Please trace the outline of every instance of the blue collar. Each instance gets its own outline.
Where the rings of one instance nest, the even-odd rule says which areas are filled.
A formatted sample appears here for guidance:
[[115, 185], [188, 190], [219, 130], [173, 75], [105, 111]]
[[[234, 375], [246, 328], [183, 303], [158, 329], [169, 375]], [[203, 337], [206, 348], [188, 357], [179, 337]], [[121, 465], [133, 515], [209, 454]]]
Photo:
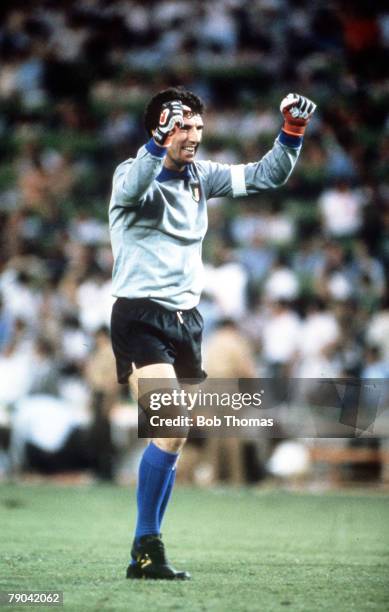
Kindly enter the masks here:
[[192, 178], [189, 169], [189, 164], [187, 164], [183, 171], [170, 170], [169, 168], [163, 167], [160, 173], [156, 178], [157, 181], [162, 182], [175, 179], [188, 180], [188, 181]]

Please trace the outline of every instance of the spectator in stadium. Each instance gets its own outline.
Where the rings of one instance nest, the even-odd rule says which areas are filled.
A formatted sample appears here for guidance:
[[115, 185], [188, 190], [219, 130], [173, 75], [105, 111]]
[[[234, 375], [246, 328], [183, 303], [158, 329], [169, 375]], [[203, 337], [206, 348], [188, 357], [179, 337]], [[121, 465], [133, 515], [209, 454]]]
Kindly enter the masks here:
[[91, 438], [95, 463], [94, 467], [96, 475], [103, 480], [112, 480], [114, 475], [114, 446], [112, 441], [109, 415], [114, 402], [117, 397], [118, 387], [115, 374], [115, 365], [113, 360], [109, 332], [106, 327], [101, 327], [95, 334], [95, 346], [88, 358], [85, 373], [86, 379], [90, 386], [92, 395], [91, 400], [92, 415]]
[[366, 379], [389, 379], [389, 362], [384, 360], [380, 351], [379, 346], [368, 346], [366, 350], [366, 359], [365, 366], [361, 373], [361, 378]]
[[378, 346], [382, 354], [385, 361], [389, 363], [389, 291], [388, 288], [381, 309], [375, 313], [368, 325], [367, 330], [367, 339], [369, 343]]
[[255, 359], [253, 353], [253, 349], [251, 344], [244, 334], [240, 331], [238, 326], [233, 319], [224, 318], [220, 320], [215, 331], [209, 340], [207, 347], [205, 361], [208, 375], [214, 378], [254, 378], [256, 373]]
[[[201, 360], [202, 320], [196, 308], [202, 287], [201, 245], [207, 226], [206, 202], [209, 198], [228, 195], [235, 197], [258, 193], [265, 189], [278, 187], [286, 182], [296, 164], [306, 126], [316, 105], [302, 95], [290, 94], [282, 100], [280, 108], [284, 118], [282, 129], [271, 150], [258, 162], [245, 165], [225, 165], [208, 161], [193, 161], [202, 138], [204, 105], [196, 95], [182, 88], [171, 88], [160, 92], [150, 100], [145, 113], [145, 124], [150, 140], [139, 149], [136, 158], [125, 161], [115, 171], [109, 212], [112, 247], [114, 255], [113, 294], [117, 299], [112, 310], [111, 333], [119, 383], [130, 384], [136, 398], [139, 378], [164, 379], [167, 391], [179, 388], [180, 379], [204, 380]], [[154, 439], [145, 449], [139, 469], [138, 492], [138, 518], [127, 578], [189, 579], [189, 573], [175, 570], [168, 562], [160, 535], [162, 519], [174, 484], [176, 461], [185, 441], [182, 437]]]
[[16, 402], [12, 416], [11, 453], [12, 469], [16, 474], [24, 467], [49, 474], [57, 473], [63, 471], [84, 469], [89, 467], [88, 431], [81, 413], [70, 403], [60, 397], [44, 394], [38, 394], [30, 396], [20, 397]]
[[[220, 321], [215, 332], [211, 335], [205, 351], [205, 364], [208, 375], [212, 378], [223, 378], [232, 380], [242, 378], [255, 378], [256, 374], [255, 358], [252, 345], [241, 331], [234, 320], [226, 318]], [[244, 456], [244, 451], [246, 447], [246, 440], [239, 438], [221, 438], [212, 436], [206, 441], [205, 450], [205, 456], [211, 467], [214, 482], [218, 481], [222, 475], [227, 480], [235, 484], [243, 484], [246, 480]]]
[[267, 243], [262, 236], [257, 235], [244, 247], [240, 249], [240, 261], [247, 271], [251, 282], [259, 284], [265, 278], [273, 264], [274, 260], [274, 249], [269, 245]]
[[274, 262], [267, 279], [264, 284], [264, 294], [267, 299], [274, 302], [281, 300], [282, 301], [291, 301], [297, 299], [299, 292], [299, 285], [297, 277], [293, 270], [289, 267], [288, 263], [284, 257], [279, 256]]
[[[236, 319], [243, 316], [248, 308], [246, 304], [247, 284], [248, 279], [246, 271], [242, 265], [234, 259], [230, 250], [220, 246], [215, 253], [214, 261], [215, 265], [209, 265], [205, 266], [205, 270], [204, 287], [208, 294], [212, 296], [222, 312], [224, 317], [230, 317]], [[234, 287], [234, 292], [231, 292], [231, 283]]]
[[301, 330], [301, 322], [299, 317], [293, 309], [291, 303], [285, 299], [279, 299], [270, 302], [266, 314], [262, 323], [262, 333], [261, 337], [262, 353], [266, 368], [267, 376], [276, 378], [290, 375], [292, 365], [296, 357], [299, 346]]
[[30, 391], [33, 380], [33, 375], [31, 365], [33, 354], [33, 340], [25, 322], [22, 319], [16, 318], [13, 330], [8, 343], [4, 348], [0, 356], [0, 401], [6, 405], [11, 405]]
[[319, 205], [322, 216], [323, 229], [326, 236], [333, 238], [346, 238], [355, 236], [360, 229], [362, 224], [362, 208], [364, 203], [362, 195], [358, 192], [351, 189], [349, 183], [343, 179], [339, 179], [333, 187], [324, 191], [319, 200]]
[[9, 313], [4, 309], [3, 300], [0, 294], [0, 355], [3, 350], [9, 343], [12, 336], [13, 330], [13, 318], [10, 313]]

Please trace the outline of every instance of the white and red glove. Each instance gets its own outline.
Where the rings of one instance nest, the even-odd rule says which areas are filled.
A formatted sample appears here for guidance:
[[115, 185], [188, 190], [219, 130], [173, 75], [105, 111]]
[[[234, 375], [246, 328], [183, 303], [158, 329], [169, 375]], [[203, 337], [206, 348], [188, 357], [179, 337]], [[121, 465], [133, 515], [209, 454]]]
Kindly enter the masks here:
[[281, 101], [280, 110], [284, 118], [284, 123], [282, 127], [282, 130], [289, 135], [294, 136], [301, 137], [304, 135], [305, 129], [316, 108], [316, 104], [314, 102], [307, 98], [298, 94], [290, 93]]
[[180, 127], [184, 124], [183, 115], [183, 106], [181, 100], [174, 100], [166, 103], [162, 105], [161, 113], [159, 119], [159, 125], [153, 132], [153, 137], [156, 143], [161, 146], [169, 146], [171, 139], [175, 131], [176, 126]]

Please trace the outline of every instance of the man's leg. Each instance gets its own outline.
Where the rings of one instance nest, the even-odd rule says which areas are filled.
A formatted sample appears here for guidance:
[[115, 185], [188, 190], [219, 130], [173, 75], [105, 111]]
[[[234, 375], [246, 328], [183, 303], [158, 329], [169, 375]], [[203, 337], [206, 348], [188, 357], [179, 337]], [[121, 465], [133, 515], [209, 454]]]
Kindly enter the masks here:
[[[175, 466], [180, 452], [186, 440], [182, 438], [157, 438], [148, 445], [143, 454], [139, 469], [137, 496], [138, 512], [134, 543], [132, 551], [132, 562], [127, 571], [127, 576], [131, 578], [149, 577], [150, 578], [185, 579], [190, 576], [185, 572], [177, 572], [167, 562], [160, 537], [161, 522], [169, 500], [175, 479]], [[153, 364], [134, 371], [130, 378], [130, 383], [133, 396], [138, 400], [138, 379], [163, 379], [167, 381], [164, 387], [167, 391], [179, 388], [173, 366], [166, 364]]]
[[176, 466], [171, 471], [171, 475], [161, 504], [159, 512], [159, 527], [160, 527], [159, 531], [161, 532], [161, 529], [165, 512], [171, 496], [175, 481], [176, 477]]

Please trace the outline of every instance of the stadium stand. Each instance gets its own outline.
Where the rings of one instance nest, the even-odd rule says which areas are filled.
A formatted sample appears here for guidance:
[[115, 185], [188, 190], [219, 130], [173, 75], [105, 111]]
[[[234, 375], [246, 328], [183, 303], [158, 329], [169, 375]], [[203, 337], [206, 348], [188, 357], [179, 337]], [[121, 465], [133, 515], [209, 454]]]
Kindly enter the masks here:
[[[99, 329], [109, 324], [111, 256], [108, 234], [107, 209], [112, 173], [117, 163], [133, 155], [145, 139], [141, 114], [146, 100], [162, 87], [180, 83], [198, 92], [207, 102], [204, 141], [197, 157], [230, 163], [256, 160], [266, 151], [280, 128], [279, 102], [288, 91], [301, 91], [319, 104], [298, 165], [286, 188], [255, 198], [210, 201], [209, 230], [204, 246], [207, 289], [200, 307], [206, 320], [206, 340], [224, 317], [232, 317], [253, 345], [258, 375], [270, 375], [280, 368], [292, 377], [359, 376], [387, 379], [389, 372], [389, 150], [388, 85], [389, 15], [378, 2], [358, 3], [346, 0], [337, 3], [279, 0], [168, 0], [143, 2], [122, 0], [30, 1], [3, 2], [0, 9], [0, 390], [0, 406], [9, 419], [16, 402], [33, 394], [49, 394], [91, 410], [95, 384], [85, 376]], [[351, 450], [312, 451], [314, 461], [347, 462]], [[379, 451], [359, 450], [358, 460], [375, 455]], [[280, 345], [282, 334], [288, 335], [288, 344]]]

